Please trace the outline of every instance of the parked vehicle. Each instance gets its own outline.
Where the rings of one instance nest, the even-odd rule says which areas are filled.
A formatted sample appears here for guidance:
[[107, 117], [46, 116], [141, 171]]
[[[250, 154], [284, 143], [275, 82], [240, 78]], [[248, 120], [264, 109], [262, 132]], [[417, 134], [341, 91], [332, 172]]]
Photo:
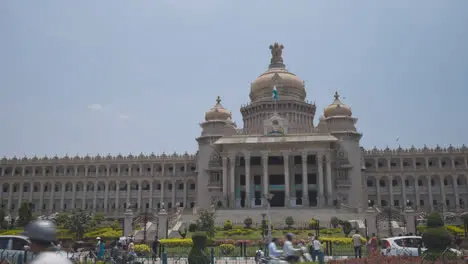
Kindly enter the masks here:
[[[422, 253], [428, 249], [424, 245], [421, 236], [400, 236], [396, 237], [392, 237], [383, 239], [380, 240], [381, 254], [387, 256], [418, 256]], [[462, 253], [458, 250], [451, 248], [448, 250], [453, 253], [457, 256], [462, 256]]]
[[[34, 253], [29, 251], [31, 242], [28, 237], [24, 236], [14, 235], [4, 235], [0, 237], [0, 260], [7, 260], [13, 263], [26, 263], [30, 261], [34, 258]], [[57, 251], [57, 254], [59, 254], [70, 259], [74, 256], [64, 251]]]

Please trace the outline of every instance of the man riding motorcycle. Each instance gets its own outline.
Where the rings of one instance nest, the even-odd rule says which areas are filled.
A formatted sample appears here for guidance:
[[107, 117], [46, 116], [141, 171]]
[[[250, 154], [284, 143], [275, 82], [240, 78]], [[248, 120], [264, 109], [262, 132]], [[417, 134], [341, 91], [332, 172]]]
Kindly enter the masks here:
[[38, 256], [29, 264], [73, 264], [70, 260], [60, 254], [58, 254], [53, 244], [57, 239], [57, 232], [55, 224], [53, 222], [46, 220], [38, 220], [30, 223], [25, 227], [23, 235], [29, 238], [30, 242], [31, 242], [30, 249], [33, 253], [38, 253]]
[[294, 237], [295, 236], [291, 233], [289, 233], [285, 236], [286, 240], [283, 247], [283, 255], [285, 256], [285, 260], [290, 263], [294, 263], [299, 261], [300, 258], [297, 253], [300, 252], [302, 252], [302, 249], [298, 248], [294, 248], [293, 245], [292, 241]]
[[269, 256], [275, 258], [279, 258], [282, 254], [283, 253], [282, 251], [277, 249], [277, 243], [279, 242], [278, 238], [273, 238], [271, 242], [269, 244], [268, 248]]

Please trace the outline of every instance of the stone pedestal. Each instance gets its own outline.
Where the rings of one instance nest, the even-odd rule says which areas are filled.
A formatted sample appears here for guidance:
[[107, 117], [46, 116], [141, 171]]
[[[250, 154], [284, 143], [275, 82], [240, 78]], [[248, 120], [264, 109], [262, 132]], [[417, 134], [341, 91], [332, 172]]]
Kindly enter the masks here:
[[124, 215], [124, 228], [123, 232], [124, 236], [131, 236], [133, 232], [133, 219], [134, 215], [131, 209], [127, 209]]
[[303, 196], [302, 201], [302, 205], [306, 207], [309, 206], [309, 197], [307, 196]]
[[410, 208], [407, 208], [404, 214], [406, 222], [406, 233], [412, 233], [413, 235], [416, 234], [417, 230], [416, 221], [416, 212]]
[[165, 209], [161, 209], [158, 215], [159, 227], [158, 231], [157, 229], [159, 239], [163, 239], [167, 237], [168, 235], [168, 222], [167, 224], [168, 219], [168, 215]]

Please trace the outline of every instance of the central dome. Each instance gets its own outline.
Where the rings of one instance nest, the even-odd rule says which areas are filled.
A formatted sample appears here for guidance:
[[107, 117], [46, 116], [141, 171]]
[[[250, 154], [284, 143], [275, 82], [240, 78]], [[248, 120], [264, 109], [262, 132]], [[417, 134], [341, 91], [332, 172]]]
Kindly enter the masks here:
[[302, 80], [294, 74], [288, 71], [283, 63], [282, 52], [284, 46], [277, 43], [274, 43], [270, 48], [272, 56], [269, 68], [255, 80], [252, 82], [251, 87], [250, 98], [252, 102], [270, 100], [272, 99], [273, 89], [276, 86], [278, 93], [278, 98], [281, 100], [294, 100], [305, 101], [306, 94], [304, 81]]

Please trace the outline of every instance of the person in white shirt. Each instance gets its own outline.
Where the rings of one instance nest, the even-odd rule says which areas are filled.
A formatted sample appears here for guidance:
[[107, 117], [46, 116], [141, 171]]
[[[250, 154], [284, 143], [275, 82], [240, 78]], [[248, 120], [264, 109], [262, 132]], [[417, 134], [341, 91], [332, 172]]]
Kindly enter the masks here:
[[312, 250], [313, 250], [311, 255], [312, 257], [312, 259], [315, 263], [315, 261], [318, 256], [319, 260], [321, 255], [322, 254], [321, 247], [322, 246], [318, 238], [319, 237], [315, 237], [313, 241], [312, 242]]
[[297, 252], [301, 251], [301, 249], [294, 248], [292, 242], [294, 235], [290, 233], [289, 233], [285, 236], [286, 240], [283, 247], [283, 253], [285, 257], [285, 260], [291, 263], [294, 263], [299, 261], [299, 257], [297, 254]]
[[362, 254], [362, 241], [363, 239], [361, 235], [360, 235], [358, 230], [356, 230], [354, 235], [352, 237], [353, 247], [354, 245], [355, 258], [361, 258]]
[[32, 252], [38, 254], [29, 264], [72, 264], [72, 262], [64, 256], [58, 253], [53, 245], [56, 240], [57, 236], [57, 232], [55, 224], [53, 222], [46, 220], [38, 220], [30, 223], [25, 227], [23, 235], [29, 238], [31, 242], [30, 249]]
[[269, 243], [268, 248], [269, 252], [269, 256], [275, 258], [279, 258], [282, 254], [283, 253], [282, 251], [277, 249], [278, 238], [273, 238], [271, 242]]

